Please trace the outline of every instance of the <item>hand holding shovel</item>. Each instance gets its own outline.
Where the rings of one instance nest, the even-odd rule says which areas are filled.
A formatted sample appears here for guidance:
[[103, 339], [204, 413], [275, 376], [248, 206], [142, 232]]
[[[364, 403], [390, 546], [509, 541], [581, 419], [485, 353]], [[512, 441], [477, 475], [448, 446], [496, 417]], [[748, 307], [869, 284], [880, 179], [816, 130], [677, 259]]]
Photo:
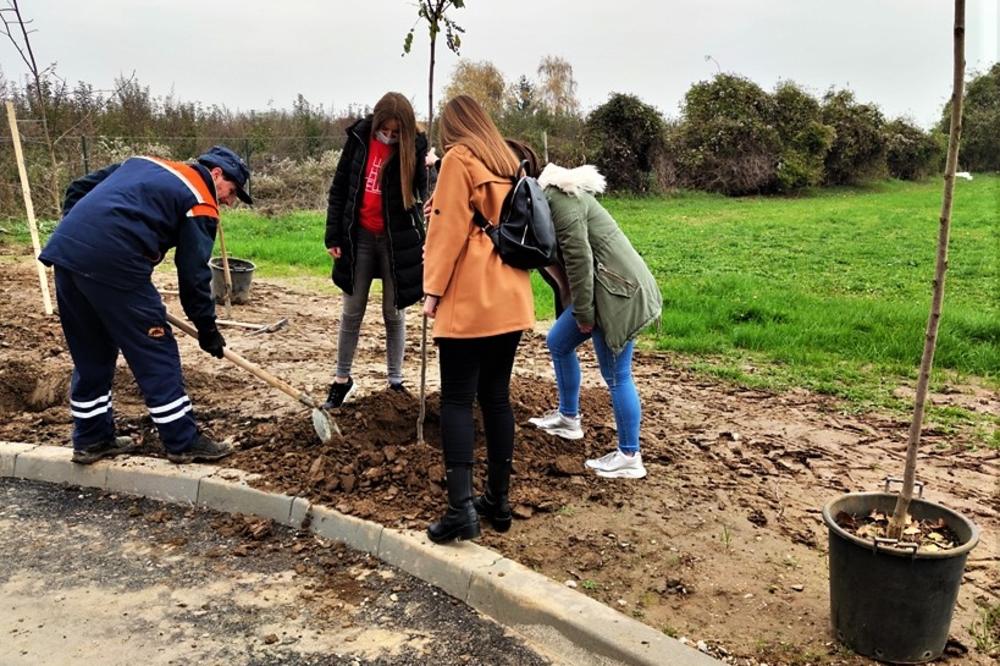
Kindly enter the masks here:
[[[343, 440], [343, 436], [333, 417], [320, 407], [319, 403], [306, 393], [297, 389], [260, 367], [250, 362], [231, 350], [223, 349], [223, 357], [252, 374], [271, 386], [285, 393], [304, 405], [312, 409], [312, 421], [315, 432], [323, 444], [330, 443], [335, 435]], [[166, 316], [169, 323], [189, 335], [197, 339], [198, 335], [196, 329], [191, 325], [168, 312]]]

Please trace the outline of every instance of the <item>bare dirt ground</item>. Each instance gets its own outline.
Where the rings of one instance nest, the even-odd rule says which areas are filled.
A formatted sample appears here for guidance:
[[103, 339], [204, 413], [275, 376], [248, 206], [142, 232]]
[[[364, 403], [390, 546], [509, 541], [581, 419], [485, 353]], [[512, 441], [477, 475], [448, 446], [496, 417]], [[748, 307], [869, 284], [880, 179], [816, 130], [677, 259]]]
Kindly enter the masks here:
[[[583, 354], [585, 385], [582, 400], [586, 437], [577, 443], [547, 437], [527, 424], [527, 419], [555, 405], [555, 389], [540, 327], [521, 342], [512, 389], [518, 426], [512, 494], [518, 520], [507, 536], [485, 532], [482, 543], [672, 635], [703, 644], [712, 653], [743, 664], [871, 664], [843, 649], [830, 637], [826, 534], [820, 507], [843, 492], [879, 489], [883, 476], [901, 474], [908, 420], [892, 414], [853, 415], [834, 399], [800, 390], [778, 393], [748, 390], [689, 372], [677, 357], [649, 352], [636, 354], [635, 373], [644, 408], [642, 451], [650, 476], [640, 481], [598, 479], [585, 473], [582, 460], [611, 450], [615, 436], [609, 401], [590, 351]], [[415, 443], [420, 338], [419, 313], [408, 311], [407, 381], [413, 396], [385, 392], [384, 348], [377, 294], [373, 296], [353, 373], [360, 393], [336, 415], [347, 439], [324, 447], [315, 440], [306, 410], [236, 368], [202, 353], [193, 340], [180, 340], [187, 384], [201, 424], [216, 438], [232, 440], [239, 452], [224, 463], [262, 473], [268, 486], [310, 497], [346, 512], [390, 525], [421, 529], [443, 507], [442, 464], [438, 443], [436, 358], [431, 354], [426, 444]], [[34, 267], [9, 256], [0, 258], [0, 440], [68, 443], [71, 426], [66, 401], [71, 363], [56, 319], [41, 315]], [[996, 656], [977, 649], [974, 625], [984, 608], [1000, 602], [1000, 451], [974, 446], [973, 432], [951, 432], [927, 423], [919, 469], [929, 497], [961, 512], [979, 525], [983, 539], [970, 558], [951, 629], [953, 639], [941, 663], [994, 664]], [[276, 333], [252, 336], [232, 328], [225, 331], [230, 347], [319, 397], [332, 377], [339, 306], [338, 294], [315, 280], [257, 280], [251, 303], [233, 310], [238, 320], [269, 323], [286, 316], [291, 325]], [[120, 431], [142, 439], [144, 453], [159, 455], [159, 445], [131, 376], [122, 361], [113, 399]], [[1000, 396], [974, 386], [958, 386], [935, 399], [1000, 414]], [[156, 276], [161, 287], [173, 287], [172, 275]], [[176, 296], [165, 296], [168, 307], [180, 313]]]

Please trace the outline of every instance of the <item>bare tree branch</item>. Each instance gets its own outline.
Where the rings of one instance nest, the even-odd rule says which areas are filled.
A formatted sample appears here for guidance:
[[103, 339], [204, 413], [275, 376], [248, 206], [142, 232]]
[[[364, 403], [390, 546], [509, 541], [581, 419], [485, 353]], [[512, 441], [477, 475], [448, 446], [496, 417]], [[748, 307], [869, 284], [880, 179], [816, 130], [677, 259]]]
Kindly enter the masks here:
[[57, 145], [65, 138], [93, 117], [94, 114], [101, 110], [105, 106], [110, 103], [112, 99], [120, 94], [122, 90], [134, 81], [136, 74], [134, 69], [127, 79], [122, 80], [121, 84], [92, 109], [85, 114], [80, 120], [60, 135], [53, 141], [53, 145]]
[[[58, 163], [55, 156], [54, 146], [49, 132], [45, 99], [42, 80], [51, 74], [52, 65], [44, 70], [39, 70], [30, 41], [29, 35], [36, 30], [28, 31], [27, 26], [32, 20], [25, 20], [22, 15], [17, 0], [8, 0], [8, 6], [0, 15], [3, 21], [5, 33], [18, 51], [28, 68], [35, 82], [35, 91], [42, 122], [43, 133], [48, 149], [51, 165], [50, 181], [55, 211], [60, 211], [61, 203], [59, 192], [59, 172]], [[15, 25], [20, 28], [21, 36], [21, 44], [14, 36], [11, 27]], [[17, 21], [9, 21], [8, 14], [13, 14]]]

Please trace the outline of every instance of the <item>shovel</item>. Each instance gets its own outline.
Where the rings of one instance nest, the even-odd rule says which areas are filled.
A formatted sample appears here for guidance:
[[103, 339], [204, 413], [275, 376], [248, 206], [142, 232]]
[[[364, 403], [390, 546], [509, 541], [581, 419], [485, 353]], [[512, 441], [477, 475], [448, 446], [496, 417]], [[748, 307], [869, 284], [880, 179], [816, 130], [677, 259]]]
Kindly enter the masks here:
[[[226, 359], [249, 372], [271, 386], [287, 394], [306, 406], [312, 408], [312, 423], [317, 436], [325, 444], [330, 443], [333, 439], [334, 434], [343, 439], [341, 431], [334, 420], [312, 397], [281, 380], [262, 368], [248, 361], [238, 354], [225, 348], [222, 353]], [[167, 312], [166, 317], [170, 324], [192, 337], [197, 339], [198, 335], [196, 329], [186, 322]]]

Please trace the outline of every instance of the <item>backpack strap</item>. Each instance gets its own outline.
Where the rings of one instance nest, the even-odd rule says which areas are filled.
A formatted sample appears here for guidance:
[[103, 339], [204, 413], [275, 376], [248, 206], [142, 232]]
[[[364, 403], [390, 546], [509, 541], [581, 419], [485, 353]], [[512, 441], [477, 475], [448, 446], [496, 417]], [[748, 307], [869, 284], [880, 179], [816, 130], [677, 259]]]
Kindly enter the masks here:
[[486, 233], [490, 233], [490, 230], [496, 228], [478, 209], [474, 209], [473, 222]]
[[[490, 222], [478, 209], [474, 209], [473, 222], [481, 229], [488, 234], [495, 233], [498, 226]], [[527, 174], [528, 160], [522, 160], [515, 171], [515, 173], [510, 178], [512, 186], [516, 186], [520, 178], [528, 175]]]

